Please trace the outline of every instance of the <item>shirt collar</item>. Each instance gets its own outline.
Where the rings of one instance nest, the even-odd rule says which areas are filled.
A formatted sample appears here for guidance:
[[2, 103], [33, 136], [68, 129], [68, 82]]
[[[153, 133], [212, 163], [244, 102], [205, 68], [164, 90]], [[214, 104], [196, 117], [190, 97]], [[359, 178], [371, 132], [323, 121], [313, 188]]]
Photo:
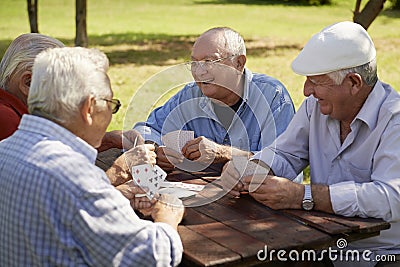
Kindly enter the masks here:
[[[244, 71], [245, 78], [244, 83], [244, 87], [242, 99], [243, 99], [241, 106], [246, 102], [248, 101], [249, 95], [249, 89], [253, 76], [252, 72], [249, 69], [245, 68]], [[208, 105], [211, 106], [211, 100], [207, 97], [206, 97], [201, 93], [202, 97], [203, 96], [201, 100], [200, 98], [200, 105], [203, 109], [204, 108]]]
[[359, 113], [357, 114], [356, 119], [358, 119], [362, 121], [367, 124], [370, 129], [374, 129], [376, 126], [378, 119], [379, 114], [379, 110], [381, 106], [385, 99], [386, 94], [381, 82], [377, 80], [377, 82], [372, 90], [368, 96]]
[[47, 119], [34, 115], [24, 114], [18, 127], [19, 131], [20, 130], [36, 133], [46, 137], [46, 139], [51, 140], [59, 141], [66, 145], [70, 147], [75, 151], [79, 153], [84, 155], [90, 162], [94, 163], [96, 159], [97, 155], [97, 150], [90, 145], [86, 142], [65, 128]]
[[20, 118], [23, 114], [27, 114], [28, 112], [27, 106], [19, 99], [15, 96], [4, 90], [0, 88], [0, 103], [11, 107], [15, 112], [19, 114]]

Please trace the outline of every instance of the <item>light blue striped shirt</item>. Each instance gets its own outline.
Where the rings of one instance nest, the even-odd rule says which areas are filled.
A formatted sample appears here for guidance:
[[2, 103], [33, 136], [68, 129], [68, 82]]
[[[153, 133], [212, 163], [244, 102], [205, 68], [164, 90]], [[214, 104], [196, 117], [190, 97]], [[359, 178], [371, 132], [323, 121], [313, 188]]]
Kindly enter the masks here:
[[166, 266], [177, 265], [181, 260], [183, 248], [179, 235], [172, 227], [163, 223], [155, 223], [139, 219], [131, 207], [128, 200], [111, 185], [105, 173], [94, 165], [96, 150], [64, 128], [46, 119], [31, 115], [24, 115], [17, 131], [10, 137], [0, 142], [0, 266]]
[[194, 131], [195, 137], [203, 136], [217, 143], [235, 147], [247, 151], [257, 152], [274, 141], [276, 137], [284, 131], [291, 120], [295, 112], [293, 103], [288, 92], [282, 83], [275, 79], [266, 75], [253, 73], [247, 67], [245, 70], [245, 79], [243, 97], [243, 101], [234, 115], [232, 122], [228, 130], [225, 129], [215, 113], [210, 98], [204, 96], [198, 86], [194, 82], [187, 85], [163, 105], [152, 112], [146, 122], [140, 122], [135, 125], [134, 129], [138, 130], [145, 139], [149, 140], [161, 145], [161, 136], [169, 132], [177, 130], [189, 130]]

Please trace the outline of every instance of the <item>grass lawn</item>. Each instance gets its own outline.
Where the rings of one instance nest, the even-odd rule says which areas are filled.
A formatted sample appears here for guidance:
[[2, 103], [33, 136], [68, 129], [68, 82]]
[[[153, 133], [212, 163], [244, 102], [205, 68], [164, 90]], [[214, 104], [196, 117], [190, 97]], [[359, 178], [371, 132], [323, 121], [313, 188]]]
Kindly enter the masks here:
[[[331, 6], [320, 7], [296, 5], [281, 5], [282, 1], [198, 0], [174, 0], [170, 1], [158, 0], [143, 1], [135, 0], [118, 0], [114, 1], [98, 0], [88, 2], [88, 30], [90, 47], [95, 47], [107, 53], [111, 63], [110, 74], [115, 96], [121, 99], [124, 105], [121, 112], [116, 115], [108, 129], [130, 128], [134, 122], [145, 119], [149, 111], [163, 101], [149, 103], [149, 99], [166, 98], [175, 91], [170, 91], [160, 83], [152, 86], [148, 91], [142, 93], [139, 100], [137, 95], [131, 104], [125, 125], [124, 120], [127, 108], [135, 92], [154, 75], [189, 59], [191, 47], [196, 37], [207, 29], [216, 26], [229, 26], [239, 31], [247, 41], [248, 55], [248, 67], [254, 72], [265, 73], [281, 80], [287, 87], [291, 94], [297, 109], [303, 100], [302, 85], [304, 78], [293, 73], [290, 68], [290, 63], [311, 35], [329, 24], [339, 21], [351, 20], [354, 1], [338, 0]], [[400, 12], [384, 11], [372, 24], [369, 31], [377, 46], [379, 72], [381, 79], [400, 90], [400, 77], [397, 62], [400, 58], [400, 30]], [[54, 0], [39, 3], [39, 28], [40, 32], [60, 39], [68, 45], [72, 45], [75, 34], [74, 17], [74, 1]], [[29, 27], [25, 0], [2, 0], [0, 4], [0, 56], [12, 40], [21, 33], [29, 32]]]

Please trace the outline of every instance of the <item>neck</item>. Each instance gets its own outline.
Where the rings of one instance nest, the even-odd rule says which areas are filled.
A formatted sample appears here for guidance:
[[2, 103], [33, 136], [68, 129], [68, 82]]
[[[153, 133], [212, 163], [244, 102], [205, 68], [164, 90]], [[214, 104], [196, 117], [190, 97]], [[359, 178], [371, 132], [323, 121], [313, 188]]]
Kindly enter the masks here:
[[239, 80], [234, 89], [232, 94], [231, 94], [225, 99], [222, 102], [228, 106], [232, 106], [236, 104], [243, 96], [244, 92], [244, 75], [242, 74]]

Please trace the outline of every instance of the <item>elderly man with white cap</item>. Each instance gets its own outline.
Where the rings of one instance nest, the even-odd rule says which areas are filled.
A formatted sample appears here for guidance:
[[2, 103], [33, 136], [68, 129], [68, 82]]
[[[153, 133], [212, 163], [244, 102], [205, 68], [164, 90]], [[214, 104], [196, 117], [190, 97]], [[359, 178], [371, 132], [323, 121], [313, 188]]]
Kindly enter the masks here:
[[[252, 160], [270, 168], [270, 176], [246, 177], [230, 193], [239, 196], [241, 190], [249, 190], [251, 196], [268, 207], [275, 209], [294, 209], [317, 210], [347, 216], [353, 216], [381, 218], [391, 223], [391, 228], [382, 232], [379, 236], [351, 243], [346, 249], [369, 250], [373, 252], [370, 257], [372, 262], [360, 261], [334, 262], [335, 266], [374, 266], [378, 263], [373, 261], [376, 255], [400, 254], [400, 96], [391, 86], [380, 81], [377, 76], [376, 51], [373, 43], [367, 32], [360, 25], [350, 22], [341, 22], [325, 28], [311, 38], [291, 65], [295, 73], [306, 76], [304, 87], [305, 100], [284, 133], [270, 146], [265, 148], [254, 156]], [[310, 185], [299, 184], [289, 181], [309, 165], [310, 167]], [[230, 163], [226, 169], [226, 177], [238, 179], [239, 175]], [[256, 186], [254, 182], [256, 177], [260, 180]]]

